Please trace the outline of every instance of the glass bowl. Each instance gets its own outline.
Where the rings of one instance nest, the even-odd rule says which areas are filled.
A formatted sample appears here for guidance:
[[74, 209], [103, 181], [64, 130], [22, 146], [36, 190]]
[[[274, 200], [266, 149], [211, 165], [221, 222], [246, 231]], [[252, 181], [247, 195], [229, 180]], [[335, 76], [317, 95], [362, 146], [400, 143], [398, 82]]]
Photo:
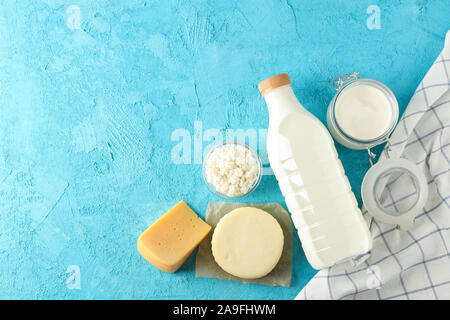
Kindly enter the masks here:
[[[245, 143], [238, 141], [227, 141], [216, 144], [212, 147], [205, 155], [202, 167], [202, 173], [203, 179], [205, 183], [209, 190], [218, 196], [224, 199], [230, 200], [234, 200], [241, 199], [247, 196], [255, 190], [258, 186], [261, 180], [262, 176], [263, 168], [261, 160], [259, 156], [255, 150]], [[208, 182], [207, 177], [206, 170], [208, 161], [211, 154], [217, 149], [227, 145], [239, 145], [244, 147], [249, 150], [256, 162], [258, 167], [258, 171], [256, 179], [246, 193], [235, 196], [229, 196], [217, 190], [213, 185]]]

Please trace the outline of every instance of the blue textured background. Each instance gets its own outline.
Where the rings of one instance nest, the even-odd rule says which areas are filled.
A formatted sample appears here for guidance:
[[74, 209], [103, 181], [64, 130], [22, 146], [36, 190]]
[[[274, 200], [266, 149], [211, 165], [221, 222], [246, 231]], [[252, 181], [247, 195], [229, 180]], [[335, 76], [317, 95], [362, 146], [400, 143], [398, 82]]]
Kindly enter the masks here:
[[[445, 34], [450, 27], [448, 1], [407, 0], [311, 1], [278, 0], [256, 1], [146, 1], [142, 0], [112, 1], [12, 1], [2, 0], [0, 10], [0, 298], [137, 298], [292, 299], [315, 273], [306, 262], [298, 238], [294, 236], [294, 260], [292, 288], [276, 288], [195, 277], [193, 254], [176, 274], [166, 274], [151, 266], [136, 251], [136, 240], [140, 233], [180, 199], [184, 199], [203, 217], [208, 201], [218, 200], [203, 184], [200, 164], [196, 163], [192, 152], [190, 164], [174, 164], [170, 154], [178, 142], [170, 137], [175, 129], [187, 129], [193, 145], [201, 132], [194, 133], [194, 121], [202, 120], [203, 129], [266, 128], [268, 123], [266, 107], [255, 86], [261, 80], [276, 73], [289, 72], [295, 91], [302, 103], [324, 122], [327, 104], [334, 95], [327, 82], [330, 78], [352, 70], [386, 83], [397, 96], [402, 112], [416, 87], [442, 48]], [[338, 146], [338, 151], [358, 200], [360, 184], [368, 164], [366, 153], [347, 150]], [[246, 202], [284, 202], [273, 176], [267, 175]], [[381, 30], [369, 30], [366, 25], [368, 5], [381, 7]], [[81, 270], [81, 290], [68, 290], [66, 268], [77, 264]], [[81, 29], [72, 30], [67, 27], [67, 8], [73, 4], [81, 9]]]

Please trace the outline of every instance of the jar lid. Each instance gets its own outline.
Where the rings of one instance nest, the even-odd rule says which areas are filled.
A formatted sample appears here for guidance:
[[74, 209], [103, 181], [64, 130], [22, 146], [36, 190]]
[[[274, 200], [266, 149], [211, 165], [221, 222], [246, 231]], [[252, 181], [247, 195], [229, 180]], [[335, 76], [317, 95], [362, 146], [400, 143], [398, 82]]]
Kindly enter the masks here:
[[[420, 213], [423, 208], [428, 197], [428, 186], [427, 181], [422, 171], [412, 162], [405, 159], [385, 159], [380, 161], [368, 170], [362, 182], [361, 193], [363, 202], [367, 210], [375, 219], [388, 224], [397, 225], [401, 230], [409, 230], [413, 225], [415, 217]], [[390, 188], [396, 184], [401, 184], [402, 188]]]

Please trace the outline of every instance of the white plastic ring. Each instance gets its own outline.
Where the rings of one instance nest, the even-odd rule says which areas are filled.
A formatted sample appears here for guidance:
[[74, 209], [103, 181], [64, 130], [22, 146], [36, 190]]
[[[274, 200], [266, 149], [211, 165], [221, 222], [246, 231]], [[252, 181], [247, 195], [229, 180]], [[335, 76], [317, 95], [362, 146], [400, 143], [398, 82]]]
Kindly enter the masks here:
[[[374, 165], [366, 174], [362, 183], [361, 193], [363, 202], [369, 213], [376, 219], [382, 222], [394, 225], [398, 225], [402, 230], [409, 230], [413, 225], [415, 217], [421, 212], [428, 198], [428, 185], [425, 176], [415, 164], [405, 159], [385, 159]], [[398, 215], [393, 215], [386, 212], [380, 205], [377, 200], [374, 192], [378, 181], [377, 179], [392, 169], [398, 169], [406, 172], [413, 178], [417, 188], [418, 197], [413, 207]]]

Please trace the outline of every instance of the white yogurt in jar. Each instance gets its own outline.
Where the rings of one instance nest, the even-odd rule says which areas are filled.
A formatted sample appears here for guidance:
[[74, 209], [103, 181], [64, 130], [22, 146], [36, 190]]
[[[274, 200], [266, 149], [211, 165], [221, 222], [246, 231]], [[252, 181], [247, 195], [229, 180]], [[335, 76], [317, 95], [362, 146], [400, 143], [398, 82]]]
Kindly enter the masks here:
[[361, 84], [345, 88], [339, 95], [335, 104], [335, 114], [336, 122], [344, 133], [358, 140], [366, 141], [371, 140], [375, 140], [381, 136], [389, 129], [392, 124], [392, 105], [386, 96], [381, 90], [370, 85]]

